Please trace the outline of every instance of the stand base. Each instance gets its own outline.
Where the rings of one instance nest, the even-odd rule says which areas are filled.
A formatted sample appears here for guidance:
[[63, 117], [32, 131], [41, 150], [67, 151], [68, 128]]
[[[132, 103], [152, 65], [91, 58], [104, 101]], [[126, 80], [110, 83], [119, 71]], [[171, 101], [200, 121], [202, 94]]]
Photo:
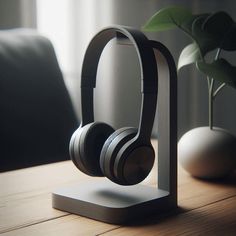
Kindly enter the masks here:
[[172, 199], [168, 192], [152, 187], [142, 185], [128, 186], [119, 186], [105, 179], [101, 180], [97, 180], [79, 185], [74, 185], [59, 190], [52, 193], [52, 206], [57, 209], [80, 215], [101, 221], [114, 224], [123, 224], [138, 218], [142, 218], [168, 210], [171, 208], [176, 207], [176, 201]]

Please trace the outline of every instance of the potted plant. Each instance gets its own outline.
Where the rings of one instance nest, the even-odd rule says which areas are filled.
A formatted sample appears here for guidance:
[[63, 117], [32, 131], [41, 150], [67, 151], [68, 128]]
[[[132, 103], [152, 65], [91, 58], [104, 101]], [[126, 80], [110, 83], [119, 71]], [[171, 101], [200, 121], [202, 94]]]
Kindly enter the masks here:
[[[209, 123], [207, 127], [201, 127], [193, 129], [183, 135], [178, 144], [178, 153], [179, 161], [186, 170], [194, 176], [204, 178], [216, 178], [224, 176], [231, 172], [235, 169], [235, 157], [236, 138], [226, 130], [214, 127], [213, 124], [213, 110], [214, 100], [227, 85], [236, 88], [236, 67], [230, 64], [226, 59], [222, 57], [222, 51], [232, 51], [236, 50], [236, 24], [230, 16], [225, 12], [208, 13], [204, 14], [192, 14], [187, 8], [176, 6], [172, 6], [162, 9], [152, 16], [147, 22], [143, 28], [146, 31], [156, 32], [169, 30], [177, 28], [181, 30], [190, 37], [192, 43], [186, 46], [182, 51], [179, 57], [178, 64], [178, 70], [187, 65], [195, 63], [197, 70], [204, 74], [206, 78], [208, 89], [209, 119]], [[218, 86], [215, 85], [218, 80]]]

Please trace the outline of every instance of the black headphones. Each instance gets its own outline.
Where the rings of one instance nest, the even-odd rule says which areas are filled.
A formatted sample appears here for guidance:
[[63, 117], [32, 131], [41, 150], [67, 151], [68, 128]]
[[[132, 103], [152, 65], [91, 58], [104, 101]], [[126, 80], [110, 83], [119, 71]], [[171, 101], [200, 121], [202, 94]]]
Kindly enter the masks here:
[[[150, 139], [156, 110], [158, 85], [156, 61], [152, 46], [144, 34], [134, 29], [121, 26], [116, 26], [104, 29], [96, 34], [90, 43], [86, 51], [82, 67], [81, 84], [81, 108], [82, 118], [80, 127], [76, 130], [72, 136], [69, 149], [71, 158], [76, 167], [87, 175], [94, 176], [105, 176], [115, 183], [122, 185], [133, 185], [138, 183], [145, 179], [151, 170], [153, 166], [155, 155]], [[93, 91], [96, 85], [96, 77], [99, 60], [102, 52], [107, 43], [115, 37], [120, 38], [128, 38], [136, 49], [138, 56], [141, 69], [142, 99], [139, 125], [138, 129], [131, 127], [122, 128], [115, 131], [110, 125], [102, 122], [94, 122]]]

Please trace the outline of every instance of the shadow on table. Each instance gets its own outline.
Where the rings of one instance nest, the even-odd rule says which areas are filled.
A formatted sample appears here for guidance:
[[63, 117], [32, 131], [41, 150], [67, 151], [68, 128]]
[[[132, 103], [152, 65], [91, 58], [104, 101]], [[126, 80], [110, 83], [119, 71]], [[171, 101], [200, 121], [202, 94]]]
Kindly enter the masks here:
[[[140, 233], [147, 231], [162, 235], [165, 231], [165, 235], [175, 235], [178, 233], [189, 235], [202, 235], [207, 233], [210, 235], [235, 235], [236, 224], [235, 220], [236, 216], [235, 206], [232, 210], [232, 206], [235, 202], [232, 197], [229, 202], [225, 202], [222, 207], [220, 202], [217, 206], [211, 204], [207, 206], [200, 208], [188, 211], [186, 209], [180, 208], [168, 213], [158, 217], [148, 219], [144, 221], [140, 221], [128, 226], [132, 228], [135, 227], [136, 231], [140, 226]], [[221, 206], [221, 210], [219, 213], [219, 206]]]
[[162, 222], [164, 222], [172, 218], [174, 218], [179, 215], [188, 211], [188, 209], [185, 209], [181, 207], [178, 207], [174, 209], [167, 212], [164, 212], [159, 214], [155, 214], [151, 216], [146, 218], [147, 219], [140, 219], [136, 220], [133, 222], [129, 222], [124, 226], [135, 226], [133, 227], [141, 226], [145, 226], [158, 224]]
[[[225, 224], [232, 224], [231, 220], [229, 223], [226, 219], [221, 220], [222, 216], [218, 216], [219, 218], [215, 219], [214, 215], [210, 217], [211, 214], [209, 214], [203, 210], [207, 206], [203, 206], [203, 207], [191, 209], [187, 208], [179, 207], [168, 212], [151, 216], [144, 220], [140, 220], [126, 224], [126, 226], [136, 226], [134, 227], [141, 226], [146, 226], [164, 224], [168, 224], [168, 222], [170, 222], [174, 221], [178, 222], [178, 220], [179, 216], [184, 214], [186, 216], [180, 218], [186, 218], [187, 222], [188, 216], [191, 220], [190, 226], [192, 224], [197, 224], [196, 222], [198, 221], [203, 222], [201, 221], [206, 221], [212, 224], [214, 223], [213, 220], [215, 220], [215, 224], [220, 223], [220, 225]], [[197, 181], [201, 181], [203, 183], [211, 184], [219, 186], [221, 186], [236, 187], [236, 170], [235, 172], [228, 176], [224, 178], [211, 180], [204, 180], [197, 178], [191, 177], [193, 178]], [[234, 214], [234, 218], [236, 218], [236, 211], [235, 209], [235, 214], [233, 213], [230, 214]], [[235, 229], [236, 231], [236, 225], [235, 227], [234, 225]], [[198, 226], [201, 227], [201, 225]], [[211, 205], [210, 203], [209, 206]]]
[[229, 175], [225, 176], [224, 178], [214, 179], [204, 179], [192, 177], [193, 178], [197, 180], [199, 180], [203, 182], [219, 185], [232, 186], [236, 186], [236, 171], [235, 171]]

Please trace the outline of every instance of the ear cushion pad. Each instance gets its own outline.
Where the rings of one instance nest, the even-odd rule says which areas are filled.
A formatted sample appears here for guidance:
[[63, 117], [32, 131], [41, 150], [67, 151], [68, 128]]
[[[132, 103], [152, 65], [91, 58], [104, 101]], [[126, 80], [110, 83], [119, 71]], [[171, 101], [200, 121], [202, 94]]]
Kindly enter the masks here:
[[79, 141], [79, 155], [78, 155], [82, 164], [85, 168], [88, 175], [95, 176], [104, 176], [100, 168], [99, 162], [100, 154], [101, 151], [104, 144], [107, 139], [114, 131], [112, 127], [105, 123], [99, 122], [94, 122], [83, 127], [83, 130], [80, 136]]
[[[70, 141], [69, 147], [69, 151], [70, 157], [74, 164], [78, 169], [81, 169], [80, 166], [82, 166], [82, 163], [77, 163], [76, 159], [75, 157], [77, 152], [76, 147], [78, 148], [77, 140], [78, 140], [80, 136], [83, 129], [84, 128], [79, 127], [73, 134]], [[83, 169], [84, 170], [80, 170], [84, 172], [85, 170]]]
[[137, 133], [137, 129], [135, 128], [123, 128], [120, 133], [118, 129], [116, 132], [117, 134], [116, 136], [114, 135], [112, 140], [109, 145], [106, 145], [106, 152], [104, 149], [105, 155], [101, 158], [100, 156], [100, 166], [102, 163], [104, 170], [104, 175], [108, 178], [114, 182], [118, 183], [118, 181], [115, 176], [114, 173], [114, 164], [116, 157], [117, 154], [124, 144], [133, 138]]
[[69, 152], [71, 160], [73, 161], [74, 157], [74, 152], [73, 151], [74, 145], [74, 141], [79, 128], [75, 130], [71, 137], [69, 145]]
[[[89, 173], [83, 163], [81, 157], [79, 144], [81, 137], [81, 135], [84, 129], [84, 127], [77, 129], [77, 131], [75, 131], [75, 135], [73, 145], [72, 153], [71, 157], [73, 162], [78, 169], [88, 175], [89, 175]], [[72, 143], [72, 140], [71, 141]]]

